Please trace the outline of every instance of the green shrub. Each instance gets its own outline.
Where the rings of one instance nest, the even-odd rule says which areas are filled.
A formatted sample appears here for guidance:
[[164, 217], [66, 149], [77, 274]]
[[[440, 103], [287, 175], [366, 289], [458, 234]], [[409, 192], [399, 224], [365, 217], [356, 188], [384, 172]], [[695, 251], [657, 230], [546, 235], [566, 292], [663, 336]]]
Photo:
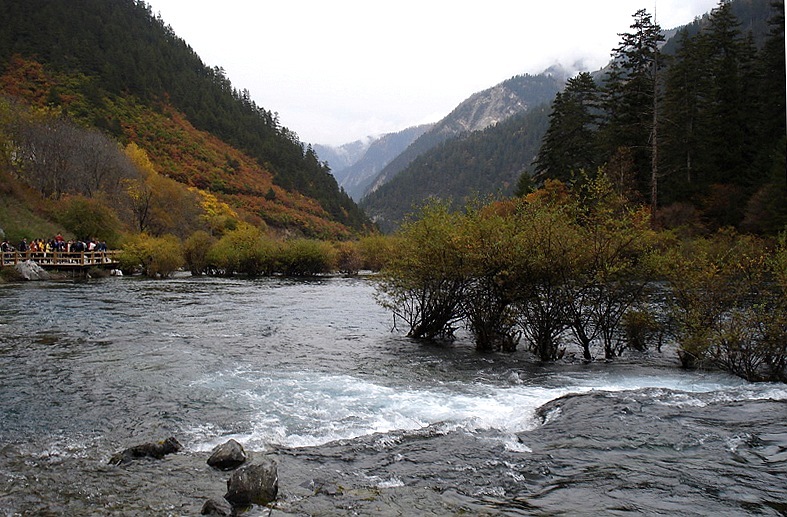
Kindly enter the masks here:
[[278, 257], [278, 268], [285, 276], [304, 277], [328, 273], [336, 270], [336, 251], [330, 243], [311, 239], [295, 239], [282, 244]]
[[58, 218], [66, 231], [71, 233], [78, 239], [82, 240], [95, 239], [101, 241], [106, 241], [110, 248], [116, 247], [119, 242], [120, 223], [113, 211], [97, 200], [77, 196], [71, 198], [64, 202], [64, 207]]
[[254, 276], [273, 273], [277, 251], [277, 244], [266, 236], [261, 229], [247, 224], [242, 224], [237, 228], [228, 232], [210, 248], [206, 258], [210, 263], [214, 265], [226, 275], [239, 274]]
[[660, 324], [652, 313], [646, 310], [630, 309], [623, 315], [622, 324], [625, 333], [627, 346], [633, 350], [644, 351], [648, 349], [648, 345], [659, 335], [661, 328]]
[[363, 260], [359, 246], [357, 242], [349, 241], [335, 243], [336, 251], [336, 267], [340, 274], [351, 276], [357, 275], [360, 270], [363, 266]]
[[358, 242], [358, 246], [362, 259], [362, 269], [378, 272], [382, 270], [388, 263], [394, 254], [398, 252], [400, 242], [398, 238], [393, 236], [375, 235], [364, 237]]
[[689, 241], [670, 253], [670, 259], [666, 262], [672, 297], [670, 315], [676, 323], [680, 357], [684, 366], [690, 367], [705, 363], [714, 365], [749, 380], [784, 380], [787, 375], [787, 297], [780, 281], [779, 250], [770, 254], [764, 243], [757, 239], [738, 235], [725, 231], [711, 237]]
[[208, 256], [211, 247], [215, 241], [207, 232], [200, 230], [191, 235], [183, 244], [183, 253], [186, 264], [193, 275], [201, 275], [207, 273], [210, 263]]
[[462, 242], [459, 232], [459, 215], [450, 212], [446, 204], [433, 202], [422, 209], [419, 219], [405, 224], [400, 231], [397, 252], [391, 256], [386, 266], [381, 273], [378, 284], [378, 303], [393, 312], [395, 323], [397, 318], [404, 321], [409, 327], [408, 336], [418, 339], [451, 339], [462, 316], [462, 302], [468, 279], [463, 269]]
[[180, 240], [171, 234], [160, 237], [153, 237], [143, 233], [128, 239], [122, 248], [120, 259], [121, 268], [124, 272], [129, 273], [137, 269], [141, 270], [142, 274], [149, 277], [167, 277], [180, 268], [185, 264], [182, 252], [182, 245]]

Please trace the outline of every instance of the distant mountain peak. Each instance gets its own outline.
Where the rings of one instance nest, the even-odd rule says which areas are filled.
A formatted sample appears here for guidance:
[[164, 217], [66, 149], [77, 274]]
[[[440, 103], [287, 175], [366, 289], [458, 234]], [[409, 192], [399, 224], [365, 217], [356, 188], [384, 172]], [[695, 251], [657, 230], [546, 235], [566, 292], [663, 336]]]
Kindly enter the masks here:
[[326, 160], [339, 185], [343, 188], [350, 197], [357, 201], [362, 197], [369, 184], [380, 171], [392, 160], [408, 147], [413, 141], [431, 128], [434, 124], [426, 124], [407, 128], [399, 132], [384, 134], [377, 137], [370, 137], [343, 145], [337, 148], [319, 145], [314, 147], [321, 159]]

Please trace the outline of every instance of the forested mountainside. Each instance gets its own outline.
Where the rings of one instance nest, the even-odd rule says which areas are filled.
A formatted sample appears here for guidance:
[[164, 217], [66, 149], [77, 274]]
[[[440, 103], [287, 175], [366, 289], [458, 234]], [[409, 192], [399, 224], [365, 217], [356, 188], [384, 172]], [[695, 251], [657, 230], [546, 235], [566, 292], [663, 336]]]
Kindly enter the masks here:
[[468, 132], [481, 130], [531, 108], [551, 101], [566, 79], [565, 72], [557, 67], [535, 76], [527, 74], [513, 77], [491, 88], [474, 94], [412, 143], [407, 149], [394, 159], [374, 178], [365, 194], [373, 192], [392, 179], [418, 157], [441, 143]]
[[407, 214], [413, 212], [429, 198], [434, 197], [452, 201], [459, 207], [469, 200], [508, 196], [514, 193], [518, 182], [528, 164], [535, 158], [548, 124], [549, 107], [546, 103], [482, 130], [468, 133], [460, 137], [446, 141], [418, 157], [402, 172], [363, 199], [361, 205], [383, 231], [389, 232], [395, 229]]
[[360, 200], [368, 189], [370, 184], [385, 166], [407, 149], [416, 139], [432, 128], [434, 124], [428, 124], [408, 128], [399, 132], [386, 134], [372, 142], [362, 157], [346, 168], [337, 177], [340, 185], [356, 201]]
[[214, 194], [234, 207], [279, 228], [313, 235], [358, 232], [369, 224], [362, 211], [341, 189], [310, 147], [304, 146], [293, 132], [282, 126], [274, 113], [255, 104], [248, 91], [235, 89], [220, 67], [208, 68], [194, 51], [141, 0], [71, 0], [62, 3], [43, 0], [0, 0], [0, 71], [2, 78], [2, 95], [73, 120], [81, 126], [98, 128], [124, 145], [134, 143], [147, 152], [158, 173]]
[[[785, 184], [785, 114], [783, 1], [772, 7], [770, 0], [736, 0], [684, 28], [656, 54], [660, 32], [644, 10], [634, 17], [631, 33], [625, 33], [610, 67], [592, 77], [587, 73], [569, 80], [566, 90], [556, 95], [547, 124], [534, 117], [534, 122], [547, 131], [535, 164], [526, 152], [518, 155], [518, 169], [534, 175], [539, 184], [551, 178], [574, 184], [595, 175], [601, 166], [634, 201], [650, 203], [652, 188], [656, 188], [655, 212], [665, 226], [689, 226], [698, 230], [734, 226], [746, 231], [773, 232], [787, 224], [787, 192]], [[472, 187], [457, 187], [458, 178], [473, 178], [471, 183], [479, 192], [510, 192], [512, 180], [499, 184], [500, 176], [492, 176], [486, 188], [477, 188], [487, 180], [474, 174], [489, 174], [476, 157], [489, 155], [505, 138], [496, 129], [454, 141], [422, 155], [385, 187], [364, 199], [360, 205], [384, 228], [394, 228], [404, 215], [430, 196], [458, 202]], [[538, 135], [538, 127], [511, 127], [516, 131]], [[655, 78], [650, 74], [655, 60], [660, 65]], [[650, 49], [636, 56], [636, 48]], [[513, 156], [508, 168], [516, 168]], [[655, 127], [653, 106], [657, 106]]]

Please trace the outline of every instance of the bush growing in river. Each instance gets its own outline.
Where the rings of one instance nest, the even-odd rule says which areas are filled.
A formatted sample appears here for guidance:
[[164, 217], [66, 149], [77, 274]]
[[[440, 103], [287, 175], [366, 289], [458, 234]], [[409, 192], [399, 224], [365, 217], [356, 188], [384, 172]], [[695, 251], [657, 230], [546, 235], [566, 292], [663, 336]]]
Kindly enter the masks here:
[[462, 219], [461, 236], [467, 271], [469, 277], [463, 294], [461, 310], [467, 326], [474, 338], [478, 351], [515, 351], [521, 336], [514, 306], [519, 291], [516, 275], [512, 266], [516, 261], [514, 255], [521, 249], [515, 245], [516, 225], [513, 218], [504, 213], [513, 206], [500, 204], [493, 206], [472, 210]]
[[610, 184], [600, 175], [598, 179], [587, 182], [582, 198], [568, 191], [563, 183], [552, 181], [543, 189], [522, 198], [471, 208], [464, 214], [451, 214], [445, 205], [431, 204], [424, 209], [419, 219], [405, 226], [399, 236], [400, 244], [379, 285], [381, 303], [410, 325], [410, 336], [429, 338], [450, 335], [454, 326], [462, 320], [473, 335], [478, 350], [515, 350], [521, 336], [525, 337], [530, 349], [542, 360], [555, 360], [564, 352], [559, 343], [569, 329], [573, 331], [586, 359], [592, 359], [590, 348], [593, 340], [603, 340], [608, 358], [620, 352], [620, 321], [627, 310], [637, 302], [647, 281], [642, 258], [648, 246], [648, 213], [627, 209], [625, 200], [615, 195]]
[[272, 274], [275, 269], [278, 247], [277, 243], [266, 236], [261, 229], [248, 224], [241, 224], [236, 229], [226, 232], [209, 250], [206, 259], [225, 275], [242, 274], [250, 276], [257, 276], [263, 274]]
[[378, 272], [384, 268], [393, 255], [398, 249], [398, 238], [394, 236], [376, 235], [362, 237], [358, 242], [358, 247], [363, 260], [362, 269]]
[[192, 275], [199, 275], [206, 274], [211, 264], [208, 258], [209, 251], [215, 242], [215, 239], [205, 231], [199, 230], [186, 239], [183, 245], [183, 253], [186, 264]]
[[363, 259], [357, 242], [349, 241], [343, 241], [335, 243], [335, 253], [336, 267], [339, 272], [344, 275], [351, 276], [357, 275], [363, 265]]
[[295, 239], [282, 243], [277, 259], [278, 268], [285, 276], [306, 277], [333, 272], [336, 267], [336, 251], [330, 243], [312, 239]]
[[171, 234], [160, 237], [155, 237], [142, 233], [127, 239], [122, 248], [120, 259], [121, 269], [128, 274], [139, 268], [146, 277], [167, 277], [183, 266], [185, 262], [182, 253], [182, 245], [179, 239]]
[[652, 312], [641, 309], [631, 309], [624, 314], [621, 322], [625, 333], [627, 347], [639, 351], [644, 351], [648, 349], [648, 345], [658, 337], [662, 331], [661, 326]]
[[398, 250], [381, 273], [378, 285], [378, 303], [394, 312], [394, 326], [398, 317], [409, 326], [408, 336], [420, 339], [452, 338], [457, 324], [461, 318], [461, 306], [467, 281], [464, 269], [464, 256], [461, 250], [462, 244], [458, 229], [459, 216], [450, 212], [445, 204], [433, 202], [423, 208], [418, 219], [405, 223], [401, 230]]
[[697, 239], [670, 251], [667, 274], [672, 290], [671, 314], [677, 325], [677, 336], [683, 365], [689, 367], [705, 363], [710, 363], [749, 380], [786, 380], [787, 374], [787, 293], [780, 278], [784, 247], [782, 242], [775, 253], [769, 254], [765, 243], [758, 239], [723, 231], [709, 238]]
[[650, 256], [653, 237], [650, 227], [650, 213], [647, 209], [631, 205], [625, 197], [617, 192], [602, 170], [596, 177], [583, 183], [575, 201], [577, 233], [574, 266], [565, 269], [571, 276], [563, 280], [568, 292], [566, 296], [569, 326], [581, 347], [586, 361], [591, 359], [590, 346], [595, 339], [603, 343], [605, 358], [612, 358], [620, 354], [627, 342], [621, 338], [622, 319], [642, 298], [646, 287], [652, 277]]
[[[606, 359], [617, 356], [627, 347], [644, 351], [649, 341], [658, 340], [659, 350], [669, 321], [684, 366], [714, 365], [750, 380], [787, 380], [787, 235], [782, 235], [774, 252], [760, 239], [723, 231], [712, 237], [681, 241], [668, 232], [653, 232], [649, 226], [649, 211], [633, 206], [615, 194], [602, 174], [572, 194], [556, 181], [526, 197], [469, 208], [464, 214], [452, 213], [445, 204], [433, 203], [424, 207], [419, 218], [405, 224], [397, 237], [397, 247], [378, 282], [378, 302], [393, 312], [395, 321], [405, 321], [410, 337], [429, 339], [449, 337], [463, 323], [473, 335], [478, 351], [515, 350], [521, 335], [537, 358], [548, 362], [563, 356], [565, 340], [572, 335], [586, 360], [593, 360], [592, 345], [602, 343]], [[654, 281], [660, 276], [667, 284]]]

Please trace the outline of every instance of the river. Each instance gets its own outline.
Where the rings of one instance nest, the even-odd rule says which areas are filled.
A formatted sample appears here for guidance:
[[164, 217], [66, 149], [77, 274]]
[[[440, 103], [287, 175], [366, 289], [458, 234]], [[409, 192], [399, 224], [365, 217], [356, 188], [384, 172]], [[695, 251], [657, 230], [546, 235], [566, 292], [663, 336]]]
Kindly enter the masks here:
[[[524, 350], [511, 354], [477, 354], [466, 337], [442, 346], [417, 343], [391, 329], [392, 316], [375, 303], [373, 281], [364, 278], [297, 281], [275, 278], [257, 280], [178, 277], [173, 279], [110, 278], [76, 282], [44, 282], [0, 285], [0, 515], [196, 515], [207, 498], [222, 502], [228, 474], [210, 469], [205, 462], [213, 447], [233, 437], [257, 458], [268, 454], [279, 463], [279, 496], [273, 510], [256, 507], [246, 515], [686, 515], [787, 515], [787, 385], [751, 384], [722, 373], [680, 370], [673, 350], [590, 364], [536, 364]], [[185, 449], [162, 460], [140, 460], [124, 466], [108, 466], [110, 456], [128, 446], [175, 436]]]

